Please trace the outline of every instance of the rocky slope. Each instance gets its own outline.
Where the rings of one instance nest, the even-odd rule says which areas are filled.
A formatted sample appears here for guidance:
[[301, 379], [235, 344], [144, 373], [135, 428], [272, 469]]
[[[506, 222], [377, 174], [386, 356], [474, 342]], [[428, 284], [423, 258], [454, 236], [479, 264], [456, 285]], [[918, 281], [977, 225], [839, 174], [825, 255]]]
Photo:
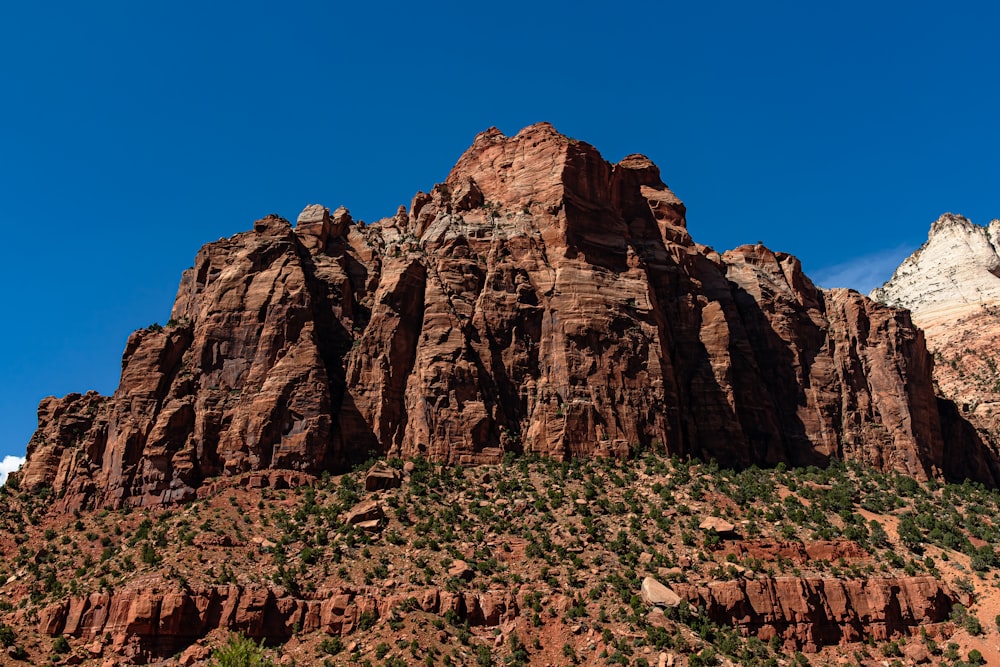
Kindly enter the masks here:
[[[582, 456], [623, 456], [641, 450], [716, 459], [726, 466], [852, 460], [922, 478], [941, 475], [997, 483], [996, 463], [958, 415], [941, 416], [931, 381], [932, 360], [907, 313], [844, 290], [822, 291], [813, 286], [794, 257], [749, 245], [721, 254], [694, 242], [686, 229], [685, 209], [647, 158], [633, 154], [612, 166], [593, 148], [540, 123], [508, 138], [494, 128], [478, 136], [445, 180], [388, 219], [357, 225], [346, 210], [309, 206], [294, 226], [274, 215], [255, 222], [253, 231], [206, 245], [183, 277], [169, 323], [133, 333], [124, 352], [121, 384], [113, 396], [75, 395], [43, 401], [20, 481], [25, 488], [53, 487], [63, 507], [145, 505], [191, 499], [207, 478], [273, 468], [320, 474], [374, 454], [459, 463], [496, 462], [508, 451], [565, 459]], [[949, 435], [949, 456], [944, 455], [943, 428]]]
[[265, 642], [276, 664], [630, 665], [772, 665], [788, 662], [797, 650], [809, 653], [809, 664], [884, 665], [887, 658], [907, 656], [905, 664], [942, 660], [957, 646], [1000, 661], [996, 624], [1000, 493], [973, 485], [946, 485], [876, 472], [862, 465], [739, 471], [647, 453], [636, 460], [578, 458], [567, 462], [525, 457], [471, 468], [430, 464], [425, 459], [318, 479], [284, 473], [249, 473], [217, 481], [211, 493], [184, 505], [74, 513], [55, 512], [47, 494], [0, 489], [0, 638], [0, 665], [16, 654], [27, 664], [205, 664], [234, 632]]
[[963, 217], [947, 213], [932, 224], [926, 243], [903, 262], [885, 284], [871, 292], [872, 299], [910, 309], [914, 322], [926, 332], [928, 347], [936, 358], [934, 378], [941, 395], [957, 404], [963, 416], [975, 425], [989, 442], [1000, 442], [1000, 371], [997, 351], [1000, 347], [1000, 220], [992, 220], [985, 228]]

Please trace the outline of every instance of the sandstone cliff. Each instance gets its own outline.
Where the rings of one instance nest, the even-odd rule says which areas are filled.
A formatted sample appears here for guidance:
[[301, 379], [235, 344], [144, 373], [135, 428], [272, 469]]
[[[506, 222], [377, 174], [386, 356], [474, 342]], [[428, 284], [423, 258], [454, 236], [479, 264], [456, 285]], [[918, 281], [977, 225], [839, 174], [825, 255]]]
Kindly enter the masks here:
[[764, 640], [777, 636], [791, 645], [812, 652], [820, 646], [872, 640], [883, 641], [900, 632], [911, 632], [916, 628], [947, 621], [954, 605], [952, 592], [931, 576], [846, 581], [841, 579], [784, 577], [753, 580], [717, 581], [703, 586], [677, 585], [677, 591], [718, 623], [739, 627], [744, 634]]
[[[187, 649], [214, 628], [223, 628], [259, 639], [286, 641], [296, 634], [320, 631], [330, 635], [350, 635], [366, 624], [401, 612], [416, 611], [463, 619], [471, 626], [496, 627], [515, 620], [530, 603], [531, 589], [515, 594], [501, 589], [478, 593], [470, 591], [456, 593], [435, 589], [382, 597], [377, 590], [364, 591], [346, 587], [297, 598], [279, 589], [241, 587], [233, 585], [197, 590], [126, 590], [67, 599], [41, 611], [38, 629], [48, 636], [66, 635], [89, 642], [110, 636], [109, 650], [141, 662]], [[946, 622], [953, 607], [952, 592], [931, 576], [860, 580], [787, 577], [713, 582], [706, 585], [677, 584], [679, 595], [716, 622], [765, 641], [777, 636], [786, 647], [814, 652], [824, 646], [873, 640], [880, 641]], [[573, 597], [557, 596], [550, 603], [563, 611], [572, 604]]]
[[518, 616], [518, 605], [513, 596], [502, 591], [454, 593], [431, 588], [415, 594], [382, 596], [378, 590], [358, 590], [348, 587], [318, 592], [306, 599], [295, 597], [280, 589], [259, 587], [249, 588], [231, 585], [194, 590], [164, 590], [132, 589], [68, 599], [48, 607], [40, 613], [39, 628], [42, 633], [52, 636], [63, 634], [90, 641], [110, 635], [110, 650], [140, 663], [183, 650], [214, 629], [223, 628], [255, 638], [285, 642], [297, 633], [325, 632], [330, 635], [348, 635], [397, 610], [425, 612], [444, 616], [450, 613], [474, 626], [497, 627], [502, 621]]
[[295, 227], [273, 215], [256, 222], [252, 231], [204, 246], [182, 279], [169, 324], [133, 333], [124, 352], [121, 384], [113, 396], [77, 395], [43, 400], [21, 480], [28, 488], [51, 484], [66, 506], [166, 503], [192, 498], [205, 478], [272, 467], [316, 473], [376, 454], [466, 463], [497, 461], [506, 452], [531, 452], [551, 457], [624, 456], [639, 449], [716, 459], [724, 466], [854, 460], [921, 478], [942, 474], [997, 483], [996, 467], [975, 437], [954, 439], [945, 458], [941, 418], [931, 379], [932, 361], [907, 312], [875, 303], [854, 292], [817, 290], [793, 257], [755, 245], [720, 254], [693, 241], [686, 227], [684, 206], [661, 180], [657, 166], [638, 154], [611, 165], [593, 148], [539, 123], [510, 138], [493, 129], [479, 135], [445, 180], [390, 217], [369, 225], [354, 222], [346, 209], [305, 208]]

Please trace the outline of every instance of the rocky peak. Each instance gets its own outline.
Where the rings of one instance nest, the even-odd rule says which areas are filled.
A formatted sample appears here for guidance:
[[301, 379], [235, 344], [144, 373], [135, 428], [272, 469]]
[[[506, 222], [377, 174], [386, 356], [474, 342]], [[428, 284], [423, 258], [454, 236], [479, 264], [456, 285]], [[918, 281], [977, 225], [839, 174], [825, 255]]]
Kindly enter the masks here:
[[537, 207], [555, 212], [568, 196], [586, 200], [603, 199], [609, 183], [610, 167], [593, 147], [562, 135], [550, 123], [540, 123], [527, 127], [512, 137], [507, 137], [494, 127], [480, 134], [458, 161], [445, 182], [453, 190], [461, 190], [471, 181], [489, 204], [514, 210]]
[[304, 208], [297, 218], [295, 231], [304, 247], [313, 252], [326, 253], [330, 242], [343, 236], [354, 222], [348, 210], [342, 206], [331, 214], [329, 209], [319, 204], [313, 204]]
[[985, 228], [960, 215], [945, 213], [931, 225], [927, 241], [898, 267], [889, 281], [872, 291], [871, 298], [882, 302], [909, 309], [918, 323], [932, 326], [937, 320], [957, 317], [966, 312], [1000, 300], [1000, 220], [994, 220]]
[[[519, 214], [539, 214], [539, 220], [548, 217], [553, 224], [541, 228], [542, 234], [557, 234], [572, 252], [582, 252], [591, 256], [624, 256], [626, 243], [636, 231], [632, 222], [652, 216], [661, 228], [657, 235], [668, 234], [674, 243], [691, 244], [686, 229], [684, 205], [662, 182], [657, 165], [641, 154], [629, 155], [616, 165], [609, 164], [592, 145], [562, 135], [550, 123], [537, 123], [508, 138], [495, 128], [480, 134], [459, 160], [444, 183], [436, 188], [438, 206], [459, 213], [485, 208], [488, 221], [497, 222], [499, 210], [504, 210], [508, 219]], [[436, 209], [430, 206], [418, 217], [427, 220]], [[426, 225], [417, 223], [418, 236], [426, 229]]]
[[975, 225], [967, 218], [959, 214], [954, 214], [950, 212], [946, 212], [931, 224], [929, 235], [929, 239], [937, 234], [942, 232], [943, 229], [950, 227], [959, 227], [965, 230], [971, 230]]

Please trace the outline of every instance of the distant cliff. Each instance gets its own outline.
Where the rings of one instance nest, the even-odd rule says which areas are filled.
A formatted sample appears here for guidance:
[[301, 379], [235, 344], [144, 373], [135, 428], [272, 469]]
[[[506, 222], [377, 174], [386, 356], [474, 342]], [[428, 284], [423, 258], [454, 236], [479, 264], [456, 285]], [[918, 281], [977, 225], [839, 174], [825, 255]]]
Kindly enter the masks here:
[[977, 225], [963, 216], [946, 213], [931, 225], [927, 241], [898, 267], [889, 281], [870, 293], [873, 299], [911, 309], [914, 322], [926, 332], [928, 346], [936, 358], [934, 377], [940, 393], [955, 404], [962, 419], [971, 422], [984, 439], [995, 444], [1000, 441], [1000, 220], [994, 220], [985, 226]]

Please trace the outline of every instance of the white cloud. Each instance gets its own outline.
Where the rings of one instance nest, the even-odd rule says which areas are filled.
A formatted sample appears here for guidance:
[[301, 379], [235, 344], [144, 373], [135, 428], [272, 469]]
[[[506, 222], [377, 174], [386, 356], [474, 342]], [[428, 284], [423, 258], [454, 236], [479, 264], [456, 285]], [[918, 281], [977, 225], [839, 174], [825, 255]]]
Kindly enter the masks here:
[[897, 247], [858, 257], [847, 262], [826, 267], [813, 271], [811, 277], [816, 284], [825, 288], [845, 287], [854, 289], [865, 295], [875, 287], [879, 287], [890, 278], [895, 270], [903, 260], [913, 252], [914, 248], [906, 246]]
[[8, 474], [17, 470], [24, 464], [26, 458], [9, 455], [6, 455], [0, 463], [0, 486], [2, 486], [6, 481]]

